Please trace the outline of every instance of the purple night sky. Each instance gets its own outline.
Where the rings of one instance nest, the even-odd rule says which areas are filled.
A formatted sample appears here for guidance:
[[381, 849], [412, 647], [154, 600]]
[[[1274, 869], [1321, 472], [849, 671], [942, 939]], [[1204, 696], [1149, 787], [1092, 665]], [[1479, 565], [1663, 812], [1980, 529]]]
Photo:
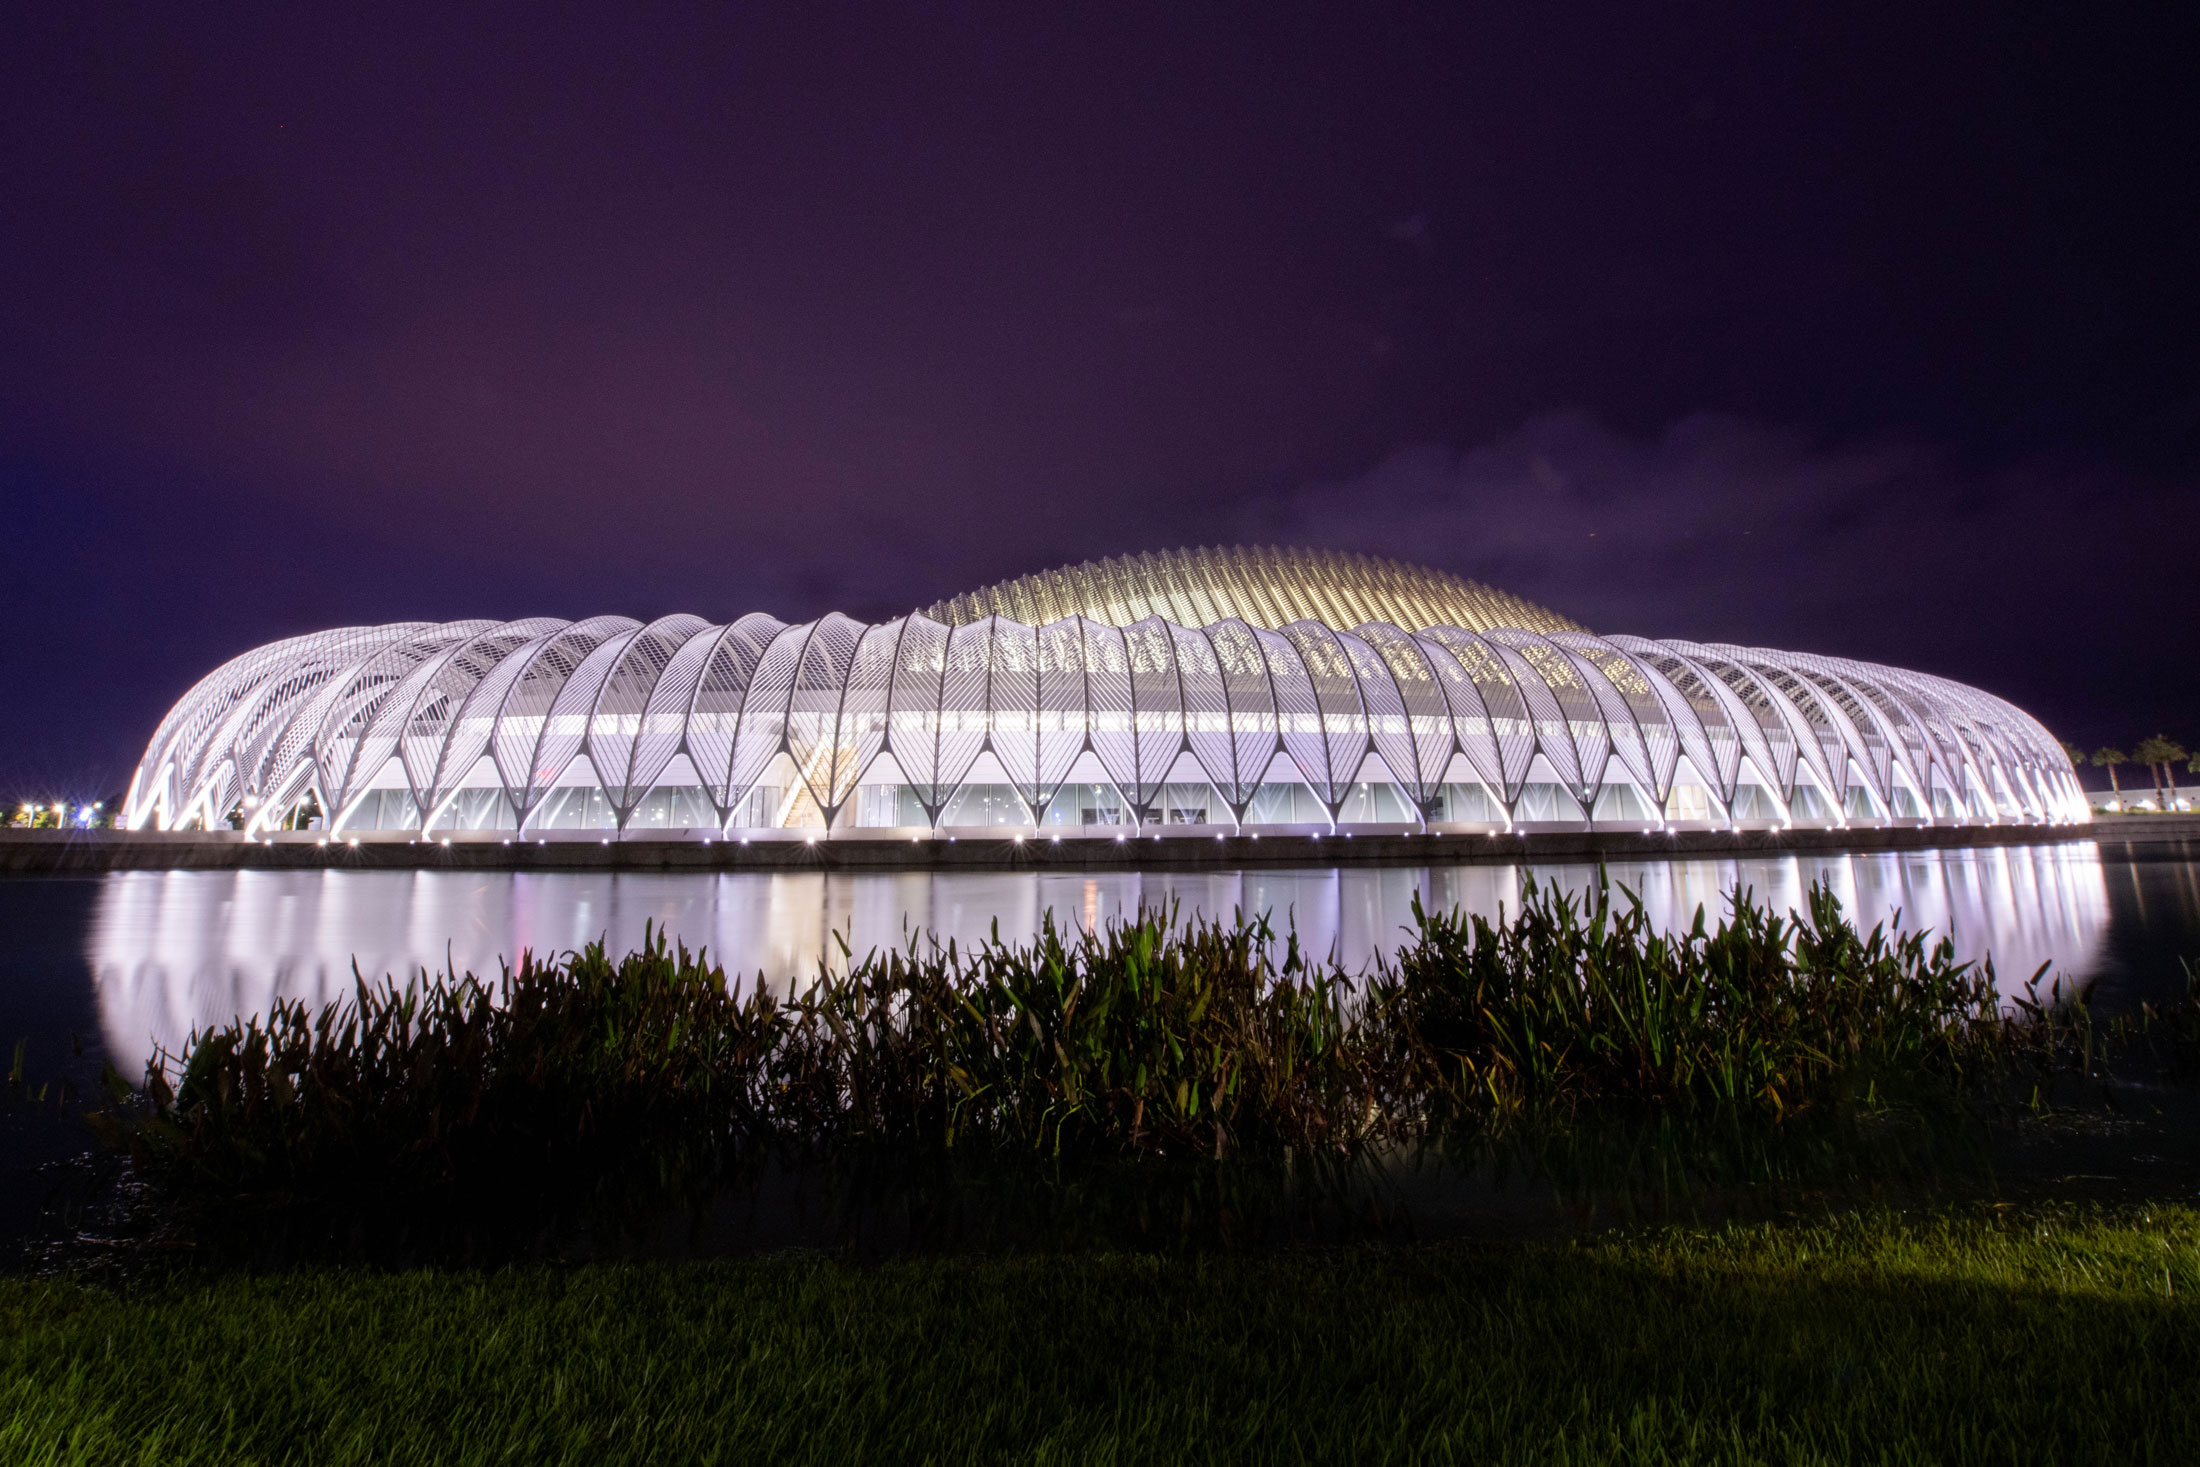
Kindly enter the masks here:
[[597, 612], [887, 616], [997, 578], [1106, 553], [1248, 539], [1378, 551], [1486, 579], [1606, 630], [1733, 641], [1891, 661], [1986, 686], [2083, 744], [2200, 734], [2200, 188], [2200, 12], [2188, 6], [1501, 7], [385, 6], [12, 6], [0, 25], [0, 497], [10, 534], [0, 796], [116, 792], [162, 711], [203, 671], [258, 641], [352, 621]]

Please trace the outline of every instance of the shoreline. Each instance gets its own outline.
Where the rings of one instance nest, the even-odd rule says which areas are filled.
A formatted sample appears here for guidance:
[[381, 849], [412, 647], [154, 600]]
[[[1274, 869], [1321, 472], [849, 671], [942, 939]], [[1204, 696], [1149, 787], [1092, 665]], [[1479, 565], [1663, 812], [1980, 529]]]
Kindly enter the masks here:
[[84, 874], [132, 870], [473, 870], [842, 871], [1216, 869], [1296, 866], [1452, 864], [1797, 853], [1880, 852], [2082, 842], [2122, 845], [2200, 840], [2200, 816], [2149, 815], [2100, 818], [2087, 824], [1666, 831], [1551, 829], [1520, 832], [1378, 829], [1332, 834], [1278, 830], [1252, 834], [1194, 832], [1126, 838], [1069, 833], [1057, 838], [982, 828], [940, 837], [865, 831], [808, 839], [791, 832], [742, 838], [553, 832], [518, 840], [494, 832], [459, 832], [427, 840], [378, 831], [326, 842], [318, 832], [285, 832], [249, 842], [239, 833], [0, 830], [0, 875]]

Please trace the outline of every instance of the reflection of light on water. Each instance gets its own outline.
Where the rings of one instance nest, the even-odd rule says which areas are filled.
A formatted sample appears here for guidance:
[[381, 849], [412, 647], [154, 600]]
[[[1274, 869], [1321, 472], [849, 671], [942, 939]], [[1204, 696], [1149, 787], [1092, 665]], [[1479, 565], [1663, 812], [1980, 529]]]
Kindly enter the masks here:
[[[1595, 880], [1592, 865], [1097, 873], [659, 874], [165, 872], [116, 874], [103, 883], [89, 943], [107, 1044], [117, 1056], [143, 1056], [154, 1038], [174, 1049], [190, 1030], [263, 1010], [278, 995], [320, 1004], [350, 993], [353, 959], [368, 977], [452, 968], [488, 976], [523, 949], [550, 954], [604, 939], [615, 954], [640, 944], [646, 923], [709, 953], [735, 974], [785, 981], [814, 973], [821, 958], [840, 966], [838, 939], [858, 954], [931, 932], [966, 947], [997, 928], [1004, 938], [1026, 938], [1050, 910], [1072, 927], [1095, 928], [1145, 905], [1176, 903], [1184, 914], [1269, 913], [1279, 933], [1294, 924], [1305, 951], [1361, 968], [1409, 927], [1412, 901], [1479, 912], [1516, 911], [1527, 874], [1581, 892]], [[2102, 866], [2091, 844], [1866, 855], [1620, 862], [1607, 867], [1612, 880], [1637, 892], [1660, 926], [1684, 925], [1701, 904], [1715, 920], [1737, 886], [1780, 908], [1797, 908], [1812, 880], [1828, 881], [1851, 913], [1866, 923], [1902, 920], [1952, 937], [1962, 957], [1994, 956], [2004, 993], [2050, 960], [2058, 971], [2088, 975], [2099, 962], [2108, 913]]]

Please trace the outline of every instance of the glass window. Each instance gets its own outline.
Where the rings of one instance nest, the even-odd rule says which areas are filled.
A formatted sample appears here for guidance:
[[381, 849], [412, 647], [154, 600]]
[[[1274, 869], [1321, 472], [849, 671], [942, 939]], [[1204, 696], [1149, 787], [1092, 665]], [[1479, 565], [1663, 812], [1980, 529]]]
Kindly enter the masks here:
[[972, 784], [962, 788], [949, 803], [940, 822], [943, 827], [976, 827], [1031, 826], [1033, 822], [1028, 808], [1012, 786], [1004, 784]]

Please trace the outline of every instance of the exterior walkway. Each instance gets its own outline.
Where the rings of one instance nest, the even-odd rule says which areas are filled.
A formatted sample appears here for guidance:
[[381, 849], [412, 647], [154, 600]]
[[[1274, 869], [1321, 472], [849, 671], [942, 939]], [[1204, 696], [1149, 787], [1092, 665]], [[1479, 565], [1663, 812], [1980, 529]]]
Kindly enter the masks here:
[[0, 830], [0, 874], [47, 874], [160, 869], [841, 870], [1217, 868], [1623, 859], [1751, 853], [1914, 850], [2094, 840], [2119, 844], [2200, 839], [2200, 814], [2105, 817], [2084, 825], [2016, 825], [1723, 831], [1544, 830], [1525, 833], [1435, 832], [1360, 832], [1349, 835], [1269, 834], [1066, 835], [1057, 839], [984, 828], [932, 839], [858, 832], [811, 840], [794, 831], [740, 839], [561, 832], [515, 841], [493, 833], [459, 833], [428, 841], [372, 832], [328, 843], [316, 832], [294, 832], [249, 842], [237, 833]]

